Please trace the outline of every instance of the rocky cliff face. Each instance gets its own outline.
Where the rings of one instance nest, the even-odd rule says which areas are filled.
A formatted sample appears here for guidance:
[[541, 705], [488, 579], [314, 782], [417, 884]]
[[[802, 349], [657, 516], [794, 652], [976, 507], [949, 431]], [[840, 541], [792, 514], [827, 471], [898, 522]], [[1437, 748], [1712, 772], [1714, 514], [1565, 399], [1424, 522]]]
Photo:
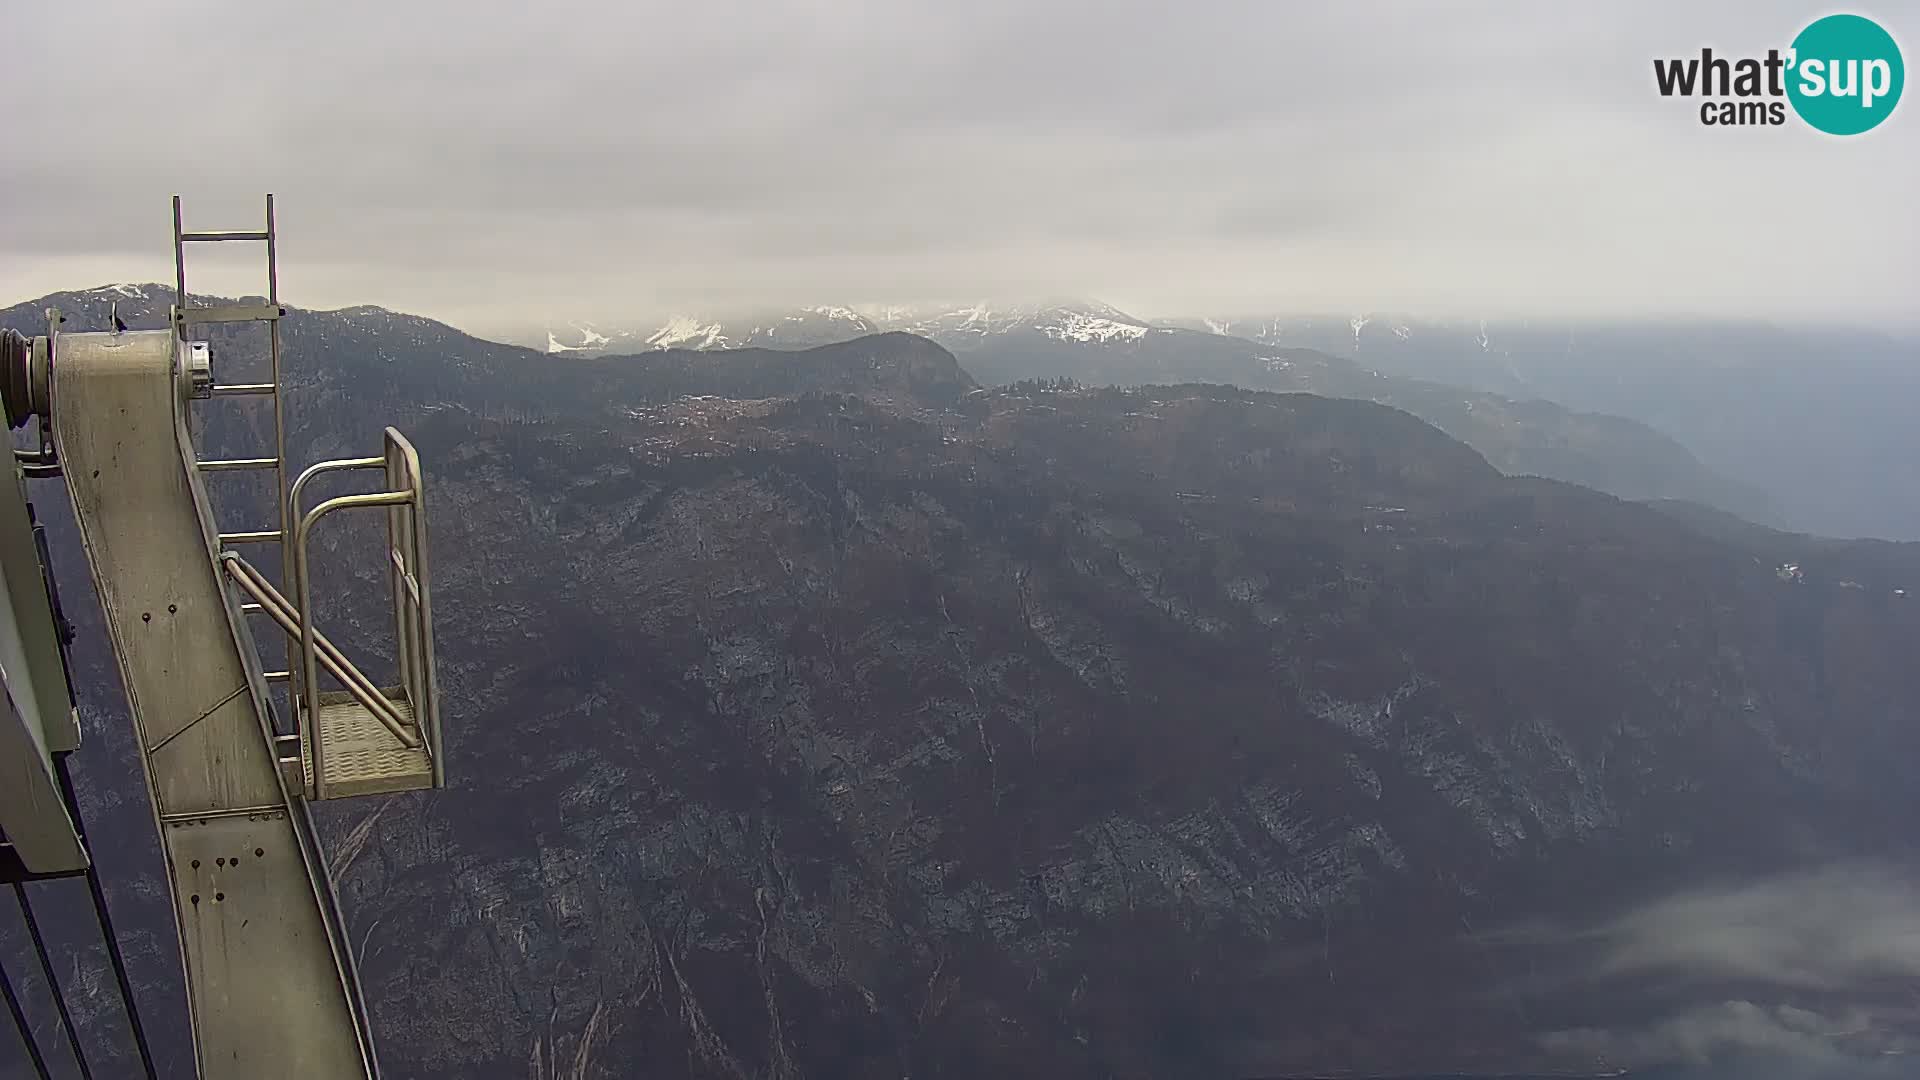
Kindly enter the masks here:
[[[398, 1076], [1247, 1076], [1311, 1070], [1512, 1070], [1648, 1060], [1793, 1036], [1824, 1054], [1899, 1048], [1912, 1026], [1905, 951], [1881, 967], [1810, 940], [1783, 912], [1837, 911], [1871, 941], [1911, 927], [1897, 867], [1910, 858], [1920, 631], [1920, 552], [1719, 529], [1561, 483], [1505, 478], [1478, 454], [1410, 415], [1369, 403], [1188, 385], [1132, 390], [973, 389], [950, 355], [915, 338], [871, 338], [808, 353], [671, 359], [654, 368], [553, 362], [384, 312], [290, 318], [296, 457], [360, 453], [387, 422], [410, 431], [429, 467], [439, 645], [449, 730], [449, 791], [324, 807], [387, 1066]], [[323, 554], [328, 632], [377, 654], [381, 593], [348, 568], [345, 538]], [[1794, 901], [1757, 908], [1788, 958], [1738, 964], [1739, 949], [1686, 953], [1743, 902], [1738, 887]], [[118, 693], [96, 649], [84, 670], [104, 756]], [[100, 812], [137, 845], [139, 820], [101, 800]], [[129, 912], [155, 913], [149, 890], [121, 890]]]

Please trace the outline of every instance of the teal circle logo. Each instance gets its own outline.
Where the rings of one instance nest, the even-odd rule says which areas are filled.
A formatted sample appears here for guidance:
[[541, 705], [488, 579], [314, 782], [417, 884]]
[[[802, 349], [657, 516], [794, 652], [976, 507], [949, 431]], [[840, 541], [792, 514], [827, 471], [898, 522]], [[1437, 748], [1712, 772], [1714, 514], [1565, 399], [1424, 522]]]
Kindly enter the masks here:
[[1792, 44], [1786, 93], [1795, 112], [1812, 127], [1832, 135], [1854, 135], [1868, 131], [1884, 121], [1898, 103], [1904, 84], [1904, 67], [1899, 48], [1890, 34], [1873, 20], [1850, 14], [1835, 14], [1818, 19], [1802, 30]]

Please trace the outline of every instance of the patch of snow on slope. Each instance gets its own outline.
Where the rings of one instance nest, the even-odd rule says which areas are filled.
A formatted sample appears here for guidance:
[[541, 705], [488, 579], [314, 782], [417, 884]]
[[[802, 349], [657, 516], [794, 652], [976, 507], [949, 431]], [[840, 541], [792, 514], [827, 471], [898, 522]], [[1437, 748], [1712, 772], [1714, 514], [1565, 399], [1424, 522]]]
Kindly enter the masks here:
[[1106, 343], [1116, 340], [1135, 341], [1146, 335], [1150, 328], [1091, 315], [1068, 313], [1058, 324], [1037, 326], [1040, 332], [1055, 340]]
[[681, 347], [695, 349], [705, 349], [726, 346], [720, 323], [704, 323], [691, 317], [674, 317], [646, 339], [646, 344], [656, 348], [668, 348]]
[[571, 351], [578, 351], [578, 347], [565, 345], [559, 342], [550, 329], [547, 335], [548, 343], [545, 351], [549, 354], [556, 354]]
[[879, 326], [896, 328], [903, 324], [922, 320], [922, 312], [914, 307], [903, 305], [882, 305], [877, 307], [867, 306], [863, 316]]
[[974, 330], [985, 334], [992, 329], [993, 313], [986, 304], [976, 304], [968, 308], [958, 309], [943, 317], [947, 319], [959, 318], [959, 323], [954, 328], [958, 330]]
[[808, 312], [832, 319], [851, 322], [865, 326], [867, 321], [855, 312], [847, 308], [838, 306], [814, 306], [804, 309]]

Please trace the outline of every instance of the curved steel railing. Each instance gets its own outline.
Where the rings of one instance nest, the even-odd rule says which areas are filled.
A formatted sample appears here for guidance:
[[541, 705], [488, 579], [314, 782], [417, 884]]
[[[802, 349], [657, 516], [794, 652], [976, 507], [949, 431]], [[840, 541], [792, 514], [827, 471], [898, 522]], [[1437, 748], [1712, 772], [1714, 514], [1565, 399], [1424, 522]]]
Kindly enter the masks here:
[[[324, 461], [303, 470], [288, 492], [287, 518], [295, 522], [287, 574], [291, 600], [277, 592], [260, 573], [231, 551], [221, 557], [229, 572], [297, 644], [298, 664], [290, 664], [291, 692], [298, 733], [311, 761], [311, 797], [325, 798], [323, 762], [326, 751], [319, 727], [319, 673], [323, 669], [407, 749], [425, 749], [434, 788], [444, 785], [429, 589], [427, 579], [423, 476], [416, 450], [396, 429], [387, 428], [382, 456]], [[313, 528], [323, 518], [338, 510], [381, 506], [388, 509], [387, 559], [393, 592], [396, 655], [401, 691], [414, 712], [410, 724], [385, 693], [353, 665], [315, 626], [308, 549]], [[303, 497], [310, 482], [329, 472], [383, 469], [387, 489], [328, 498], [302, 512]]]

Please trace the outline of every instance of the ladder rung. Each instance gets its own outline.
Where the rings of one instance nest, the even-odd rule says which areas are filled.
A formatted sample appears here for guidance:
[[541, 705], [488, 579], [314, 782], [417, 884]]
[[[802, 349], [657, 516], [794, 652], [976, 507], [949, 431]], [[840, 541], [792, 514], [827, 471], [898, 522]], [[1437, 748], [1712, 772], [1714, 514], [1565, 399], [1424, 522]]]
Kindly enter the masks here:
[[212, 396], [267, 395], [271, 395], [277, 392], [277, 386], [273, 383], [244, 383], [235, 384], [214, 385], [211, 389]]
[[197, 307], [184, 307], [179, 309], [179, 318], [186, 324], [268, 321], [278, 320], [284, 313], [284, 307], [269, 305], [228, 305]]
[[269, 232], [262, 230], [217, 230], [213, 231], [181, 232], [179, 239], [184, 242], [254, 241], [263, 241], [269, 239]]
[[255, 531], [219, 534], [219, 540], [221, 544], [277, 542], [281, 540], [282, 534], [280, 530]]
[[290, 671], [284, 670], [278, 671], [270, 671], [264, 673], [264, 679], [268, 682], [285, 682], [289, 680], [290, 676]]
[[198, 467], [203, 471], [224, 471], [277, 468], [279, 464], [278, 458], [266, 457], [264, 458], [213, 459], [198, 461]]
[[257, 602], [250, 601], [242, 602], [241, 609], [242, 614], [249, 614], [259, 612], [264, 610], [263, 605]]

